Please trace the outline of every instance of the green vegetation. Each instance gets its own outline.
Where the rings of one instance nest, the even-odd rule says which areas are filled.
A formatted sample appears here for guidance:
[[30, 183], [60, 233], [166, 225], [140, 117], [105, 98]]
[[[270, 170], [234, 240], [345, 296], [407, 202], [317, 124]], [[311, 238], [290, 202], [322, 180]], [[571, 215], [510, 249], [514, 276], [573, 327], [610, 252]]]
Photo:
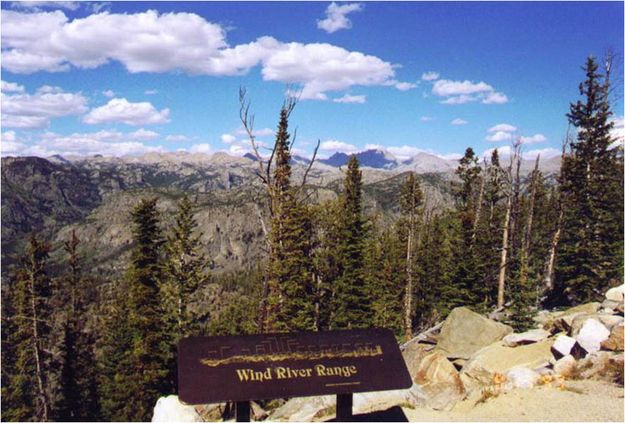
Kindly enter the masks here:
[[[496, 149], [483, 164], [472, 149], [468, 147], [451, 182], [440, 175], [407, 173], [364, 186], [357, 157], [351, 156], [343, 179], [324, 188], [333, 198], [313, 205], [309, 195], [320, 188], [292, 182], [289, 118], [295, 102], [286, 102], [281, 112], [271, 161], [260, 165], [265, 192], [259, 197], [254, 188], [241, 188], [226, 195], [212, 192], [199, 194], [192, 200], [175, 188], [135, 189], [113, 199], [132, 198], [132, 241], [107, 257], [118, 265], [113, 273], [104, 275], [89, 269], [94, 252], [85, 247], [74, 231], [67, 237], [56, 267], [50, 266], [49, 245], [33, 233], [10, 276], [10, 289], [3, 291], [2, 324], [2, 401], [4, 420], [84, 420], [149, 421], [157, 397], [176, 392], [176, 345], [182, 337], [193, 335], [226, 335], [276, 331], [344, 329], [375, 326], [391, 328], [399, 339], [406, 339], [440, 321], [456, 306], [468, 306], [479, 312], [497, 311], [507, 322], [522, 330], [531, 324], [530, 317], [539, 307], [590, 302], [623, 276], [623, 151], [612, 146], [609, 100], [609, 75], [601, 75], [592, 57], [585, 65], [586, 79], [580, 86], [581, 99], [572, 105], [568, 117], [577, 134], [570, 144], [556, 185], [552, 185], [536, 167], [525, 180], [520, 177], [520, 141], [513, 143], [512, 157], [501, 158]], [[265, 234], [265, 254], [257, 263], [229, 274], [213, 275], [211, 251], [201, 242], [198, 208], [241, 207], [252, 199], [268, 201], [257, 209], [258, 233]], [[454, 206], [439, 204], [431, 193], [431, 186], [442, 186], [443, 195], [453, 196]], [[155, 173], [148, 176], [162, 185], [172, 182], [171, 175]], [[380, 204], [365, 204], [365, 195], [378, 199]], [[129, 261], [118, 253], [126, 248], [130, 253]], [[171, 206], [164, 213], [159, 198]]]

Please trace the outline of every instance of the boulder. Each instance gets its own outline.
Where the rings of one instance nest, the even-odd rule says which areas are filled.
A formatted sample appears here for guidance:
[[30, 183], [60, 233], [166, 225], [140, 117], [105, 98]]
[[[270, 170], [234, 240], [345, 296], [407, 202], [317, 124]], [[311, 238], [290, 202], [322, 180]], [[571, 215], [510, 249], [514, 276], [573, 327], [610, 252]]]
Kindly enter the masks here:
[[465, 394], [464, 386], [460, 378], [460, 374], [452, 363], [441, 352], [433, 352], [423, 358], [413, 380], [421, 390], [425, 396], [425, 401], [424, 405], [435, 410], [450, 410], [456, 403], [464, 398]]
[[601, 342], [601, 347], [603, 350], [616, 351], [624, 351], [624, 325], [622, 322], [621, 324], [614, 326], [611, 331], [610, 336], [606, 340]]
[[559, 335], [555, 340], [551, 348], [553, 353], [556, 358], [560, 358], [570, 354], [577, 340], [566, 335]]
[[505, 390], [517, 388], [524, 389], [531, 389], [536, 385], [540, 378], [540, 374], [533, 370], [526, 367], [517, 367], [509, 370], [506, 374], [506, 381]]
[[309, 397], [300, 397], [291, 399], [272, 413], [267, 419], [271, 421], [292, 421], [307, 422], [322, 416], [333, 414], [335, 410], [330, 410], [336, 406], [336, 396], [332, 395]]
[[171, 395], [159, 398], [154, 408], [152, 422], [161, 422], [165, 423], [174, 422], [199, 422], [203, 421], [199, 414], [196, 411], [194, 406], [190, 405], [186, 405], [180, 402], [177, 395]]
[[352, 410], [354, 414], [360, 414], [369, 413], [377, 411], [382, 411], [397, 406], [404, 406], [408, 404], [414, 407], [425, 405], [426, 398], [418, 385], [413, 384], [411, 388], [402, 390], [398, 390], [358, 393], [353, 395], [353, 405]]
[[623, 384], [623, 367], [624, 365], [623, 354], [616, 354], [612, 352], [604, 351], [600, 351], [592, 354], [577, 362], [577, 367], [576, 378], [583, 379], [596, 379]]
[[507, 347], [501, 342], [496, 343], [481, 350], [470, 360], [467, 363], [462, 370], [461, 375], [462, 380], [467, 390], [481, 389], [485, 386], [491, 386], [497, 376], [505, 375], [509, 370], [518, 367], [525, 367], [531, 369], [537, 369], [548, 365], [549, 361], [552, 357], [551, 349], [553, 342], [550, 338], [540, 342], [514, 347]]
[[566, 378], [570, 378], [574, 374], [576, 367], [576, 362], [575, 358], [571, 355], [565, 355], [556, 361], [553, 367], [555, 373]]
[[508, 335], [503, 338], [503, 341], [506, 346], [513, 347], [526, 344], [538, 342], [544, 340], [550, 336], [550, 332], [542, 329], [534, 329], [521, 333], [513, 333]]
[[553, 333], [560, 331], [568, 332], [572, 324], [574, 318], [581, 314], [593, 314], [597, 312], [601, 306], [601, 303], [596, 302], [579, 305], [562, 311], [546, 313], [541, 313], [533, 319], [541, 324], [543, 329], [547, 330]]
[[581, 314], [576, 316], [572, 321], [571, 326], [569, 330], [569, 336], [576, 337], [579, 333], [585, 322], [589, 319], [594, 319], [598, 321], [602, 324], [610, 331], [613, 327], [623, 322], [623, 317], [616, 315], [604, 313], [596, 313], [592, 314]]
[[492, 321], [464, 307], [454, 308], [443, 324], [436, 349], [444, 354], [450, 359], [459, 358], [468, 359], [476, 352], [482, 348], [502, 339], [505, 336], [512, 332], [512, 328], [506, 325]]
[[588, 318], [583, 324], [578, 334], [575, 339], [582, 348], [589, 353], [593, 353], [599, 351], [601, 347], [601, 342], [605, 341], [610, 335], [610, 331], [601, 323], [593, 318]]
[[218, 421], [223, 419], [228, 403], [218, 403], [216, 404], [208, 404], [196, 405], [195, 408], [196, 412], [200, 415], [202, 421]]
[[422, 359], [429, 354], [434, 347], [431, 345], [414, 342], [407, 345], [405, 349], [402, 351], [402, 355], [406, 364], [408, 370], [413, 380], [415, 379], [417, 373]]
[[619, 285], [621, 286], [614, 287], [608, 290], [605, 295], [606, 299], [608, 300], [617, 302], [622, 303], [624, 302], [625, 290], [625, 285]]

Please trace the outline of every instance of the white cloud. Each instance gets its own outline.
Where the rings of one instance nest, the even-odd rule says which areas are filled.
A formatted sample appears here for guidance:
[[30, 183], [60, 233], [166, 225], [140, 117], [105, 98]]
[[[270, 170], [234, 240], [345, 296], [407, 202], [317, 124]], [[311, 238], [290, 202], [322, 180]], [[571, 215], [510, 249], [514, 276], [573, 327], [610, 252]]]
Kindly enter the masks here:
[[23, 86], [16, 83], [8, 82], [7, 82], [3, 80], [1, 81], [0, 90], [1, 92], [5, 92], [10, 93], [8, 92], [22, 93], [24, 92], [24, 88]]
[[153, 124], [160, 124], [169, 122], [169, 108], [158, 111], [150, 102], [143, 102], [133, 103], [129, 102], [124, 98], [113, 98], [105, 105], [92, 109], [85, 117], [83, 121], [88, 124], [94, 124], [119, 122], [135, 126]]
[[514, 126], [506, 123], [502, 123], [494, 126], [488, 129], [488, 132], [500, 132], [498, 131], [507, 132], [513, 132], [517, 131], [517, 127]]
[[1, 120], [3, 127], [26, 128], [42, 128], [48, 126], [51, 119], [66, 116], [75, 115], [83, 113], [87, 110], [87, 99], [80, 93], [66, 93], [59, 89], [54, 87], [43, 86], [34, 94], [19, 93], [15, 94], [9, 94], [1, 93], [1, 97], [2, 113]]
[[553, 148], [546, 148], [542, 149], [529, 150], [523, 153], [523, 158], [527, 160], [534, 160], [539, 154], [542, 159], [547, 159], [560, 156], [562, 154], [561, 150]]
[[413, 89], [417, 87], [417, 84], [415, 83], [403, 82], [397, 82], [394, 86], [395, 86], [395, 88], [401, 91], [407, 91], [411, 89]]
[[396, 66], [377, 57], [323, 43], [304, 44], [295, 42], [283, 43], [271, 37], [261, 37], [251, 43], [229, 46], [226, 39], [226, 29], [192, 13], [159, 13], [154, 11], [132, 14], [101, 13], [71, 20], [61, 11], [34, 13], [24, 13], [2, 9], [3, 38], [2, 67], [14, 73], [52, 72], [67, 71], [72, 67], [92, 69], [112, 61], [120, 62], [130, 73], [147, 72], [158, 73], [180, 71], [192, 74], [217, 76], [242, 75], [260, 64], [263, 80], [301, 85], [303, 99], [327, 100], [327, 91], [342, 91], [356, 85], [367, 86], [393, 86], [404, 90], [411, 84], [394, 80]]
[[[557, 149], [553, 148], [546, 148], [542, 149], [537, 149], [525, 151], [521, 152], [522, 159], [527, 160], [534, 160], [539, 154], [542, 159], [548, 159], [559, 156], [561, 155], [561, 151]], [[491, 157], [493, 151], [497, 149], [500, 157], [503, 158], [505, 157], [508, 158], [512, 155], [512, 149], [509, 145], [500, 147], [488, 149], [483, 152], [482, 157], [489, 158]]]
[[419, 119], [423, 122], [428, 122], [433, 120], [433, 118], [428, 116], [423, 116]]
[[339, 6], [333, 1], [326, 10], [326, 18], [322, 20], [317, 20], [317, 27], [324, 30], [328, 33], [333, 33], [342, 29], [348, 29], [352, 27], [351, 21], [347, 18], [347, 14], [363, 10], [362, 7], [359, 3], [344, 4]]
[[136, 131], [132, 132], [128, 134], [131, 139], [135, 140], [144, 141], [153, 140], [159, 137], [158, 133], [154, 131], [143, 129], [145, 128], [141, 128]]
[[463, 95], [465, 94], [457, 96], [453, 96], [441, 101], [441, 104], [447, 104], [451, 105], [464, 104], [471, 102], [477, 101], [477, 97], [469, 95]]
[[346, 94], [342, 97], [333, 99], [333, 102], [340, 103], [353, 103], [362, 104], [366, 102], [366, 96], [362, 95], [352, 95]]
[[439, 80], [434, 83], [432, 90], [432, 93], [438, 96], [449, 96], [473, 94], [493, 91], [493, 88], [489, 85], [483, 82], [475, 83], [467, 80], [463, 81]]
[[189, 138], [187, 136], [183, 135], [169, 135], [165, 137], [165, 140], [171, 142], [180, 142], [187, 141]]
[[75, 11], [80, 7], [80, 3], [77, 1], [17, 1], [11, 2], [11, 7], [17, 9], [21, 9], [37, 11], [47, 8], [50, 9], [66, 9], [71, 11]]
[[221, 137], [221, 141], [226, 144], [231, 144], [236, 141], [236, 137], [230, 134], [222, 134]]
[[341, 141], [335, 140], [326, 140], [320, 144], [319, 149], [323, 151], [337, 152], [350, 153], [354, 153], [359, 151], [355, 145], [349, 144]]
[[520, 140], [522, 144], [531, 144], [543, 142], [547, 140], [547, 139], [544, 135], [539, 133], [531, 136], [522, 136], [521, 135]]
[[111, 98], [115, 96], [115, 95], [114, 91], [110, 90], [105, 90], [101, 93], [106, 97]]
[[611, 137], [616, 139], [616, 141], [622, 144], [625, 139], [625, 125], [624, 116], [619, 116], [621, 117], [616, 117], [610, 120], [615, 124], [610, 132]]
[[468, 124], [468, 121], [465, 120], [460, 118], [457, 118], [451, 121], [452, 126], [453, 125], [464, 125]]
[[398, 159], [402, 161], [407, 160], [413, 157], [419, 153], [424, 152], [424, 150], [412, 146], [403, 145], [403, 146], [396, 147], [392, 146], [385, 149], [388, 151]]
[[26, 148], [26, 145], [18, 141], [16, 135], [14, 131], [6, 131], [1, 134], [0, 145], [0, 155], [4, 156], [7, 155], [15, 155], [19, 153]]
[[[273, 129], [269, 128], [264, 128], [260, 129], [257, 129], [253, 130], [253, 135], [256, 137], [263, 137], [272, 136], [276, 133]], [[234, 135], [242, 136], [247, 137], [248, 135], [245, 129], [241, 127], [234, 131]]]
[[480, 101], [484, 104], [503, 104], [508, 102], [508, 98], [502, 93], [498, 92], [490, 85], [484, 82], [473, 82], [468, 80], [460, 81], [455, 81], [442, 79], [435, 82], [432, 89], [432, 94], [441, 97], [447, 97], [440, 102], [443, 104], [462, 104]]
[[192, 153], [201, 153], [208, 154], [212, 153], [212, 149], [210, 145], [206, 143], [202, 143], [200, 144], [195, 144], [190, 147], [189, 151]]
[[502, 93], [498, 92], [492, 92], [487, 94], [485, 98], [480, 101], [484, 104], [504, 104], [508, 102], [508, 99], [506, 95]]
[[486, 136], [486, 140], [488, 141], [495, 142], [507, 141], [512, 139], [513, 138], [513, 134], [509, 132], [503, 131], [498, 131]]
[[107, 156], [140, 155], [150, 152], [162, 152], [165, 150], [160, 146], [148, 146], [136, 141], [127, 141], [125, 135], [115, 131], [101, 131], [93, 133], [76, 133], [66, 136], [48, 132], [42, 135], [38, 142], [32, 145], [25, 146], [17, 153], [20, 155], [32, 155], [45, 157], [57, 154], [64, 155], [79, 155], [81, 156], [99, 154]]
[[428, 71], [430, 72], [424, 72], [421, 77], [422, 80], [427, 81], [432, 81], [437, 80], [440, 76], [438, 72]]

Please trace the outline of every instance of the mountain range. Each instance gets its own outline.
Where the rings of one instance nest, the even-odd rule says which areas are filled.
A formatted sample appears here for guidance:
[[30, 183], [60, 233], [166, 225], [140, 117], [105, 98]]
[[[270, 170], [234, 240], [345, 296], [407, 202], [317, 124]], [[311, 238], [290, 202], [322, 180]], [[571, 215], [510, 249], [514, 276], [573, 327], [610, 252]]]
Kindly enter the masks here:
[[[158, 196], [164, 227], [173, 221], [177, 201], [187, 192], [196, 202], [196, 218], [208, 256], [212, 258], [216, 272], [226, 272], [251, 267], [263, 257], [264, 240], [259, 218], [266, 215], [263, 190], [258, 176], [259, 166], [254, 157], [236, 157], [223, 153], [208, 154], [172, 153], [152, 153], [139, 157], [68, 156], [36, 157], [2, 157], [2, 273], [6, 272], [15, 261], [31, 231], [41, 232], [53, 245], [52, 260], [58, 259], [62, 253], [62, 243], [74, 229], [81, 240], [91, 267], [106, 272], [114, 271], [127, 255], [132, 238], [129, 212], [141, 197]], [[406, 172], [413, 171], [419, 175], [427, 200], [427, 207], [445, 207], [452, 204], [451, 183], [458, 162], [423, 153], [403, 162], [379, 150], [370, 150], [357, 154], [362, 166], [365, 212], [380, 215], [382, 223], [391, 221], [398, 210], [397, 197]], [[310, 171], [306, 184], [310, 200], [316, 203], [337, 197], [342, 188], [344, 155], [336, 154], [329, 158], [316, 161]], [[292, 169], [294, 182], [301, 180], [310, 162], [306, 159], [294, 157]], [[541, 166], [545, 174], [553, 174], [559, 168], [559, 161], [542, 161]], [[525, 162], [522, 167], [524, 173], [533, 167], [533, 163]]]

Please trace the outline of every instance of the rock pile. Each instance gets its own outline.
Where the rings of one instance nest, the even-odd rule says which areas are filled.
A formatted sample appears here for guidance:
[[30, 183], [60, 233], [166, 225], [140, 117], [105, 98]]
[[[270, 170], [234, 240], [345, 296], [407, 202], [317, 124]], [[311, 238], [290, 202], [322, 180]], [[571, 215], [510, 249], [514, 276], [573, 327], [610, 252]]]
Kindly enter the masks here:
[[[535, 317], [537, 328], [521, 333], [514, 333], [511, 327], [488, 319], [463, 307], [454, 309], [444, 322], [400, 347], [414, 384], [410, 389], [394, 391], [354, 394], [354, 414], [367, 413], [388, 409], [395, 406], [427, 407], [436, 410], [450, 410], [460, 401], [478, 403], [493, 395], [513, 389], [527, 389], [539, 384], [552, 384], [563, 389], [563, 381], [570, 378], [601, 378], [623, 383], [624, 318], [623, 313], [625, 284], [607, 291], [604, 302], [586, 304], [561, 311], [551, 312], [543, 311]], [[334, 396], [291, 399], [267, 415], [258, 405], [255, 414], [261, 419], [266, 418], [272, 421], [313, 421], [326, 420], [333, 416], [336, 404]], [[173, 411], [164, 409], [167, 404], [179, 410], [176, 421], [195, 421], [199, 418], [209, 416], [206, 406], [192, 408], [175, 402], [172, 396], [158, 400], [153, 421], [169, 421]], [[223, 412], [225, 405], [212, 406], [212, 419], [216, 418], [215, 413]]]

